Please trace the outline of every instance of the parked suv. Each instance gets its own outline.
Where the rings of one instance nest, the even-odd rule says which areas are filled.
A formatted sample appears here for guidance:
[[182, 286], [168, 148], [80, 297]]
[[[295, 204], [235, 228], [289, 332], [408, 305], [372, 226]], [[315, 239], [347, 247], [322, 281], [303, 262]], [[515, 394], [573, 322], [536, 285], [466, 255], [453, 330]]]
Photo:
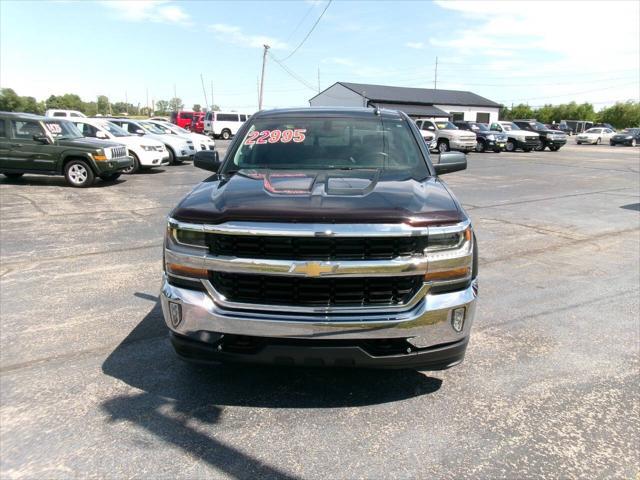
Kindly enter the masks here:
[[143, 169], [163, 166], [169, 164], [169, 154], [163, 143], [146, 136], [133, 135], [114, 124], [102, 118], [84, 118], [82, 119], [74, 119], [73, 122], [85, 137], [89, 137], [110, 140], [126, 145], [128, 154], [132, 158], [133, 162], [131, 167], [123, 171], [123, 173], [131, 174]]
[[45, 111], [45, 117], [53, 117], [76, 118], [86, 118], [86, 115], [81, 112], [75, 110], [55, 109], [49, 109]]
[[170, 122], [177, 125], [182, 128], [190, 128], [194, 117], [194, 111], [179, 111], [177, 112], [172, 112], [170, 118]]
[[476, 135], [467, 131], [459, 130], [452, 122], [444, 120], [420, 119], [414, 120], [420, 129], [430, 131], [435, 133], [436, 148], [441, 153], [451, 150], [470, 151], [476, 149]]
[[460, 129], [470, 131], [476, 134], [476, 152], [483, 152], [487, 150], [491, 150], [495, 152], [499, 152], [505, 149], [507, 138], [505, 134], [490, 131], [486, 125], [482, 123], [470, 121], [457, 121], [453, 123]]
[[163, 143], [168, 151], [170, 164], [179, 164], [186, 160], [192, 159], [195, 152], [193, 141], [179, 136], [168, 134], [149, 121], [143, 121], [116, 118], [107, 120], [119, 126], [131, 134], [145, 136]]
[[213, 174], [193, 190], [170, 212], [164, 246], [164, 272], [160, 300], [175, 351], [185, 359], [201, 362], [214, 361], [260, 362], [293, 365], [442, 369], [457, 365], [463, 360], [473, 320], [477, 294], [478, 250], [469, 217], [438, 175], [467, 168], [464, 153], [441, 153], [438, 165], [431, 162], [427, 148], [413, 122], [402, 112], [368, 109], [304, 109], [268, 110], [256, 113], [238, 133], [221, 164], [217, 151], [199, 151], [193, 164]]
[[188, 129], [189, 130], [195, 133], [202, 134], [204, 130], [204, 119], [205, 113], [201, 112], [194, 112], [194, 117]]
[[542, 151], [547, 147], [552, 151], [558, 151], [561, 147], [565, 145], [567, 141], [567, 137], [564, 133], [554, 130], [548, 128], [543, 124], [533, 119], [531, 120], [514, 120], [513, 123], [523, 130], [537, 133], [539, 136], [535, 150]]
[[215, 141], [208, 136], [192, 132], [181, 128], [169, 122], [149, 120], [148, 122], [152, 123], [162, 130], [167, 134], [178, 135], [184, 138], [192, 140], [195, 146], [196, 150], [215, 150]]
[[95, 139], [85, 138], [72, 122], [62, 119], [50, 118], [29, 114], [0, 112], [0, 173], [10, 178], [18, 178], [25, 174], [64, 175], [68, 184], [74, 187], [88, 187], [93, 184], [95, 176], [107, 181], [112, 181], [118, 178], [123, 170], [131, 166], [132, 160], [128, 157], [126, 148], [118, 143]]
[[507, 137], [505, 148], [506, 151], [511, 152], [521, 148], [524, 152], [529, 152], [537, 146], [539, 141], [539, 137], [538, 133], [520, 129], [515, 123], [507, 121], [499, 121], [491, 124], [490, 129], [491, 131], [504, 133]]
[[227, 140], [237, 133], [237, 132], [242, 125], [250, 116], [250, 115], [233, 112], [221, 112], [215, 111], [206, 113], [204, 123], [204, 133], [212, 136], [215, 138], [220, 138]]

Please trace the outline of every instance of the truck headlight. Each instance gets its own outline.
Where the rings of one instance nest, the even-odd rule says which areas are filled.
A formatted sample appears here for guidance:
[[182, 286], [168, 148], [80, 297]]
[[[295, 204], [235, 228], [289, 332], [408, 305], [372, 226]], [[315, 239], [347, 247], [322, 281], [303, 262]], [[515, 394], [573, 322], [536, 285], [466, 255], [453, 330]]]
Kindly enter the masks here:
[[[183, 278], [192, 279], [202, 279], [208, 277], [208, 271], [202, 268], [197, 260], [202, 254], [202, 249], [206, 248], [204, 232], [186, 229], [180, 229], [175, 223], [170, 222], [167, 228], [165, 243], [164, 267], [167, 274]], [[178, 256], [171, 254], [174, 252], [184, 254], [188, 254], [194, 259], [186, 262], [177, 258], [185, 258], [184, 255]]]
[[141, 148], [145, 151], [155, 151], [156, 149], [156, 147], [154, 146], [145, 145], [141, 145]]
[[489, 135], [487, 135], [486, 138], [487, 140], [494, 141], [496, 139], [495, 135], [491, 134]]
[[107, 161], [109, 157], [106, 155], [106, 151], [102, 149], [98, 149], [95, 153], [92, 154], [92, 158], [96, 161]]
[[471, 279], [473, 260], [473, 232], [469, 225], [458, 229], [446, 227], [435, 228], [433, 233], [429, 230], [427, 246], [424, 253], [427, 260], [427, 272], [424, 277], [425, 282], [431, 282], [441, 284], [453, 283]]

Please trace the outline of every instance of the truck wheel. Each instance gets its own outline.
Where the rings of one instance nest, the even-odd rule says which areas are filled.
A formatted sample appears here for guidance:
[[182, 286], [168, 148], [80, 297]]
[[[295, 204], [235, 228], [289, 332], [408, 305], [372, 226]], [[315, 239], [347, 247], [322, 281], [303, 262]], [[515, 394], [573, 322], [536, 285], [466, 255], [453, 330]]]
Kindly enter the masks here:
[[449, 146], [446, 140], [439, 140], [437, 144], [437, 148], [440, 153], [445, 153], [449, 151]]
[[485, 145], [484, 141], [480, 140], [478, 140], [476, 144], [475, 150], [476, 152], [481, 153], [485, 151]]
[[73, 187], [82, 188], [88, 187], [92, 185], [95, 177], [93, 172], [87, 163], [82, 160], [70, 160], [65, 166], [65, 177], [68, 184]]
[[121, 176], [121, 172], [113, 172], [115, 173], [105, 174], [101, 174], [100, 177], [103, 181], [107, 182], [111, 182], [116, 180]]
[[138, 172], [140, 168], [140, 164], [139, 160], [137, 156], [134, 152], [130, 151], [129, 150], [129, 154], [133, 159], [133, 164], [125, 169], [122, 170], [122, 173], [128, 174], [132, 174]]
[[552, 151], [557, 151], [561, 148], [558, 146], [551, 146], [550, 149]]
[[506, 151], [510, 152], [514, 152], [516, 150], [516, 146], [514, 142], [512, 140], [508, 140], [506, 143], [505, 147]]
[[545, 149], [545, 145], [543, 141], [542, 140], [538, 140], [538, 143], [535, 148], [536, 151], [542, 151]]
[[230, 139], [231, 135], [231, 132], [228, 130], [226, 129], [222, 131], [221, 134], [222, 139], [226, 140]]
[[3, 173], [3, 175], [10, 179], [17, 179], [23, 176], [23, 173], [16, 173], [10, 172], [12, 173]]

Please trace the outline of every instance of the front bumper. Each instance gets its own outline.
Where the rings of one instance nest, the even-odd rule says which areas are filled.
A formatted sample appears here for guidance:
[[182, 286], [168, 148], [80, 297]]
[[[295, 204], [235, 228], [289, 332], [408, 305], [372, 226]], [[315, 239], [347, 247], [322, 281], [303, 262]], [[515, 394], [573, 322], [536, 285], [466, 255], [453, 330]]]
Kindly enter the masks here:
[[564, 146], [567, 142], [566, 138], [564, 139], [545, 139], [544, 141], [546, 146], [560, 147]]
[[[476, 280], [466, 289], [453, 292], [433, 294], [428, 291], [410, 310], [399, 312], [355, 313], [341, 314], [289, 312], [285, 306], [282, 310], [246, 311], [221, 306], [209, 292], [179, 287], [170, 284], [164, 275], [160, 298], [165, 322], [172, 333], [180, 338], [203, 344], [209, 349], [216, 346], [222, 335], [235, 335], [277, 339], [313, 340], [320, 343], [326, 340], [327, 346], [336, 347], [330, 342], [341, 341], [351, 341], [352, 345], [340, 345], [340, 347], [358, 348], [358, 342], [368, 340], [408, 339], [414, 354], [422, 352], [420, 361], [428, 361], [427, 352], [443, 345], [466, 344], [474, 318], [477, 293]], [[452, 310], [465, 307], [465, 320], [462, 332], [456, 332], [451, 325]], [[176, 326], [171, 322], [169, 302], [180, 304], [181, 320]], [[383, 367], [385, 358], [376, 357], [376, 363]], [[358, 365], [368, 362], [361, 360], [354, 363]], [[396, 360], [387, 358], [392, 365]]]
[[453, 150], [466, 151], [470, 151], [475, 150], [477, 141], [475, 139], [471, 142], [472, 141], [462, 141], [450, 140], [449, 144], [451, 149]]
[[149, 168], [154, 167], [164, 166], [169, 164], [169, 155], [166, 150], [162, 152], [152, 151], [146, 152], [138, 155], [141, 166]]
[[133, 157], [121, 157], [108, 160], [104, 161], [94, 161], [93, 163], [95, 166], [98, 174], [107, 174], [125, 169], [133, 165]]

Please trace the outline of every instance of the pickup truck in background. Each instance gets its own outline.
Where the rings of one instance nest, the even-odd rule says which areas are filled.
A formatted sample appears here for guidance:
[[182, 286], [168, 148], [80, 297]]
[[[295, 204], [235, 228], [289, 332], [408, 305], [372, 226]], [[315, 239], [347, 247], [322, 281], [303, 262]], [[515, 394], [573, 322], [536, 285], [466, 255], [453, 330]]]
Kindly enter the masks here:
[[505, 146], [505, 151], [512, 152], [521, 149], [525, 152], [529, 152], [538, 146], [539, 141], [539, 137], [538, 133], [520, 129], [515, 123], [508, 121], [499, 121], [491, 124], [490, 129], [491, 131], [503, 133], [508, 137]]
[[476, 146], [475, 151], [481, 153], [489, 150], [498, 153], [505, 149], [507, 138], [505, 134], [490, 131], [486, 125], [482, 123], [471, 121], [457, 121], [453, 123], [460, 129], [473, 132], [476, 136]]
[[435, 138], [436, 148], [438, 152], [442, 153], [454, 150], [466, 152], [476, 149], [476, 135], [470, 132], [458, 129], [452, 122], [444, 120], [420, 119], [414, 120], [421, 131], [427, 131], [435, 134]]
[[567, 143], [567, 136], [562, 132], [547, 128], [545, 125], [534, 119], [530, 119], [528, 120], [514, 120], [513, 123], [523, 130], [537, 133], [539, 136], [537, 144], [535, 148], [536, 151], [542, 151], [548, 147], [550, 151], [557, 151]]
[[164, 272], [160, 298], [165, 322], [170, 331], [172, 344], [180, 357], [193, 362], [228, 361], [312, 366], [444, 369], [459, 364], [464, 358], [475, 311], [478, 269], [478, 250], [470, 218], [439, 176], [466, 168], [466, 156], [460, 152], [443, 153], [434, 165], [416, 127], [405, 113], [374, 109], [297, 109], [259, 111], [241, 128], [221, 163], [217, 151], [197, 151], [193, 164], [212, 174], [194, 189], [169, 213], [163, 256]]

